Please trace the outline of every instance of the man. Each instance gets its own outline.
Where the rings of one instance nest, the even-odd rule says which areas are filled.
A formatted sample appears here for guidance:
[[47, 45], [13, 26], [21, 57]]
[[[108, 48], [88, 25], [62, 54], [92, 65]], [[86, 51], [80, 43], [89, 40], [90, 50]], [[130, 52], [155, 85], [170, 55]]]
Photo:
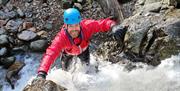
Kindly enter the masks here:
[[114, 21], [109, 18], [98, 20], [89, 20], [87, 19], [81, 20], [81, 16], [79, 11], [77, 9], [73, 8], [68, 8], [70, 9], [65, 10], [64, 15], [64, 23], [65, 23], [60, 31], [56, 36], [51, 45], [47, 48], [46, 52], [42, 58], [40, 66], [38, 70], [38, 77], [44, 78], [45, 80], [48, 71], [51, 65], [52, 64], [53, 64], [57, 57], [62, 54], [63, 56], [61, 62], [62, 60], [62, 68], [63, 70], [67, 70], [70, 62], [74, 55], [80, 58], [81, 62], [87, 64], [85, 65], [89, 65], [89, 49], [88, 44], [89, 46], [89, 40], [93, 34], [97, 33], [98, 32], [105, 32], [109, 30], [112, 30], [115, 35], [115, 38], [118, 39], [123, 38], [126, 32], [127, 31], [123, 29], [115, 26], [115, 21]]

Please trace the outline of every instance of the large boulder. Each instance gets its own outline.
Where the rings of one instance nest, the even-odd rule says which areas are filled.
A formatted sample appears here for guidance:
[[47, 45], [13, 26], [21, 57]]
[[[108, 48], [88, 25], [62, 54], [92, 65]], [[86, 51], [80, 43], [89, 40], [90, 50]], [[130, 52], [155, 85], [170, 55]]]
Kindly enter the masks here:
[[159, 61], [162, 60], [171, 56], [171, 55], [175, 55], [179, 53], [180, 49], [180, 30], [179, 23], [180, 25], [180, 15], [178, 14], [176, 14], [180, 11], [175, 9], [173, 12], [169, 11], [165, 13], [167, 14], [161, 13], [147, 13], [141, 14], [143, 13], [138, 13], [135, 15], [127, 19], [123, 22], [123, 25], [129, 24], [129, 27], [128, 32], [125, 38], [126, 45], [125, 52], [129, 56], [131, 60], [136, 61], [142, 61], [153, 65], [157, 65], [161, 62]]
[[52, 81], [50, 80], [38, 79], [36, 79], [32, 81], [32, 83], [27, 85], [23, 90], [24, 91], [66, 91], [67, 89], [59, 85], [58, 85]]

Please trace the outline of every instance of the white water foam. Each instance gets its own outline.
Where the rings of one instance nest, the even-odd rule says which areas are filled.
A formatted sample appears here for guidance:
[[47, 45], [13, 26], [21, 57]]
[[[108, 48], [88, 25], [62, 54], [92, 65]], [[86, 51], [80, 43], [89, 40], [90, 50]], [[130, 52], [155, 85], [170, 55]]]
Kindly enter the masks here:
[[[62, 71], [61, 69], [53, 70], [51, 72], [48, 77], [48, 78], [61, 85], [68, 88], [69, 90], [70, 91], [180, 91], [180, 54], [176, 56], [172, 56], [172, 57], [162, 61], [162, 63], [157, 67], [150, 70], [150, 69], [145, 68], [133, 70], [134, 71], [128, 72], [123, 70], [124, 67], [122, 65], [107, 63], [109, 62], [103, 62], [101, 61], [99, 65], [99, 72], [97, 73], [89, 73], [87, 74], [83, 71], [77, 71], [73, 73], [67, 72]], [[92, 55], [91, 58], [91, 62], [95, 61]]]
[[[95, 57], [91, 55], [91, 67], [83, 66], [79, 63], [75, 64], [77, 65], [71, 69], [70, 72], [66, 72], [60, 69], [55, 68], [50, 71], [47, 77], [47, 79], [48, 79], [52, 80], [58, 84], [67, 88], [68, 88], [68, 91], [180, 91], [180, 53], [179, 55], [173, 56], [172, 57], [162, 61], [162, 62], [159, 66], [152, 69], [145, 68], [137, 69], [134, 70], [129, 72], [123, 70], [125, 66], [121, 65], [108, 63], [110, 62], [99, 61], [99, 71], [97, 74], [94, 68], [97, 64]], [[21, 75], [21, 79], [17, 82], [15, 90], [11, 90], [11, 89], [8, 85], [3, 86], [3, 91], [22, 91], [29, 79], [36, 75], [37, 67], [39, 65], [38, 61], [40, 57], [32, 58], [36, 56], [32, 56], [30, 57], [25, 59], [26, 65], [21, 71], [20, 73]], [[86, 72], [89, 71], [88, 73]]]
[[41, 54], [25, 54], [27, 55], [23, 56], [24, 57], [19, 59], [22, 60], [26, 63], [24, 64], [26, 64], [23, 68], [19, 73], [19, 74], [21, 77], [22, 78], [18, 80], [15, 85], [15, 89], [11, 89], [11, 86], [6, 82], [2, 83], [4, 84], [3, 89], [3, 91], [22, 91], [23, 89], [27, 84], [30, 78], [34, 77], [36, 75], [38, 66], [39, 66], [39, 61], [41, 57]]

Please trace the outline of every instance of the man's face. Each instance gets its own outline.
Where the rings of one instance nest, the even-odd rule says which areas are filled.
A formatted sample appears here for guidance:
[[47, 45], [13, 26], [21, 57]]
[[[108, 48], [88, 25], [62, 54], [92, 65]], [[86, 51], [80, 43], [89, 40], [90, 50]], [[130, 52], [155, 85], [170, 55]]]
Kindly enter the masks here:
[[78, 24], [70, 24], [72, 25], [67, 25], [68, 32], [71, 36], [73, 38], [79, 37], [78, 36], [80, 32], [80, 25]]

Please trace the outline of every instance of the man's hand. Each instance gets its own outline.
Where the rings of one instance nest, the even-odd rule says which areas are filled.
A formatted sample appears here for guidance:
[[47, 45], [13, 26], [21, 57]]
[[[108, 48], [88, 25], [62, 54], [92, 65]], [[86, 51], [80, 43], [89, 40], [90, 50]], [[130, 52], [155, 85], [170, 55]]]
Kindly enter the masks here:
[[124, 42], [124, 38], [128, 28], [128, 26], [125, 26], [116, 25], [112, 26], [112, 35], [115, 40], [122, 43]]
[[37, 77], [32, 80], [32, 84], [34, 84], [39, 81], [42, 80], [46, 80], [46, 77], [47, 73], [43, 71], [38, 72], [38, 75], [36, 76]]
[[41, 78], [46, 79], [46, 77], [47, 73], [43, 71], [39, 71], [41, 72], [38, 72], [37, 78]]

